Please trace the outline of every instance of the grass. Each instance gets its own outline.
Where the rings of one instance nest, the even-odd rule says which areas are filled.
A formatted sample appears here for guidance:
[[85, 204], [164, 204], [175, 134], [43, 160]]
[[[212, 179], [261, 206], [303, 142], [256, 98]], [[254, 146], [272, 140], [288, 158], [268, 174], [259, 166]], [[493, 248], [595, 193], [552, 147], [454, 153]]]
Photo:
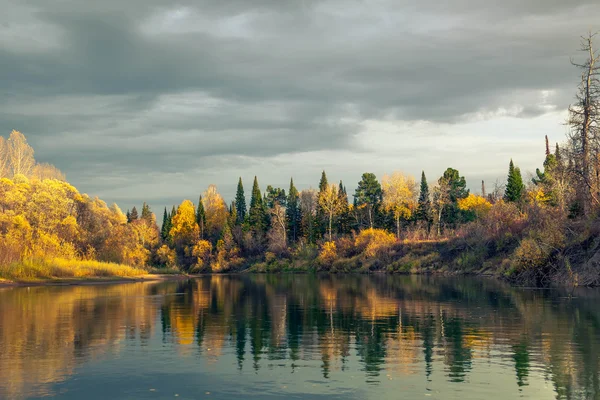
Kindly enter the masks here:
[[7, 266], [0, 266], [0, 280], [19, 281], [34, 281], [56, 279], [118, 278], [136, 277], [148, 274], [149, 271], [120, 264], [104, 262], [84, 260], [69, 260], [56, 258], [50, 259], [24, 260], [12, 263]]

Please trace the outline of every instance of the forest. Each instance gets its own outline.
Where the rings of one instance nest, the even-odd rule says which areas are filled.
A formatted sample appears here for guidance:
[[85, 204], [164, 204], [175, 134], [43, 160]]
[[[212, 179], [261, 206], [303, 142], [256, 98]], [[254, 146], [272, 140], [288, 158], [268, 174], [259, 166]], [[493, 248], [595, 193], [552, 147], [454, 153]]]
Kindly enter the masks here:
[[[211, 184], [195, 202], [186, 199], [169, 210], [165, 208], [159, 222], [147, 203], [124, 212], [115, 204], [109, 206], [101, 200], [78, 192], [55, 166], [35, 162], [33, 150], [22, 133], [13, 130], [8, 139], [0, 138], [0, 278], [15, 280], [100, 276], [136, 276], [151, 272], [198, 273], [242, 271], [263, 272], [298, 271], [420, 273], [484, 273], [499, 276], [518, 284], [560, 284], [593, 286], [600, 283], [600, 228], [598, 217], [600, 201], [600, 57], [592, 48], [592, 34], [582, 42], [587, 58], [577, 65], [582, 75], [574, 102], [568, 110], [570, 132], [565, 142], [551, 145], [546, 137], [544, 162], [532, 180], [524, 181], [519, 167], [509, 159], [506, 184], [487, 189], [484, 181], [478, 193], [471, 193], [461, 172], [450, 167], [430, 184], [423, 171], [419, 180], [399, 171], [379, 178], [365, 171], [351, 194], [344, 182], [332, 182], [323, 170], [317, 189], [297, 190], [292, 179], [288, 188], [267, 186], [264, 192], [255, 176], [248, 203], [243, 181], [239, 179], [235, 199], [228, 204], [218, 192], [217, 186]], [[540, 152], [545, 148], [540, 137]]]

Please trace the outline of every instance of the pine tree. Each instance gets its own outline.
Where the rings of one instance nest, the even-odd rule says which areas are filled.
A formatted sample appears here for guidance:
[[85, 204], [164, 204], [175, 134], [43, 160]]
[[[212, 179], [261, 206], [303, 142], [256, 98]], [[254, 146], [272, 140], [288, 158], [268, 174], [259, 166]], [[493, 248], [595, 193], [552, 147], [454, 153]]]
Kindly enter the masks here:
[[202, 200], [202, 196], [199, 196], [198, 207], [197, 205], [196, 216], [196, 223], [198, 224], [199, 230], [200, 239], [204, 239], [206, 223], [206, 216], [204, 206]]
[[514, 166], [512, 158], [509, 164], [509, 170], [507, 184], [505, 193], [504, 200], [508, 202], [515, 202], [519, 201], [522, 197], [524, 193], [525, 189], [522, 179], [521, 173], [519, 168]]
[[166, 207], [164, 209], [163, 220], [161, 230], [161, 237], [163, 241], [167, 240], [170, 229], [170, 219]]
[[367, 215], [367, 219], [370, 228], [374, 228], [380, 209], [383, 198], [383, 192], [380, 184], [373, 173], [364, 173], [354, 195], [357, 201], [357, 206], [366, 208]]
[[346, 189], [341, 180], [340, 181], [338, 190], [338, 194], [340, 199], [340, 209], [337, 220], [338, 233], [342, 235], [350, 233], [351, 227], [350, 228], [351, 222], [350, 209]]
[[130, 223], [131, 221], [131, 214], [129, 210], [129, 208], [126, 212], [126, 215], [127, 223]]
[[302, 219], [301, 215], [301, 211], [299, 199], [299, 193], [294, 185], [293, 179], [291, 179], [288, 193], [286, 213], [287, 221], [288, 238], [291, 243], [295, 243], [300, 235], [300, 228]]
[[328, 186], [328, 180], [325, 172], [323, 169], [319, 185], [319, 190], [317, 200], [316, 212], [314, 224], [314, 229], [317, 237], [319, 238], [324, 236], [328, 226], [328, 222], [325, 213], [320, 205], [319, 200], [327, 188]]
[[550, 155], [551, 153], [550, 154], [549, 140], [547, 135], [545, 135], [545, 153], [546, 157]]
[[251, 227], [257, 232], [265, 232], [268, 226], [266, 212], [263, 202], [263, 198], [259, 187], [257, 178], [255, 175], [251, 197], [250, 206], [248, 214], [248, 221]]
[[242, 225], [246, 218], [247, 211], [246, 200], [243, 186], [242, 182], [242, 178], [240, 176], [238, 183], [235, 200], [235, 204], [237, 212], [236, 224]]
[[150, 208], [145, 201], [143, 204], [141, 216], [141, 219], [145, 221], [149, 224], [152, 224], [153, 222], [153, 218], [152, 213]]
[[135, 206], [132, 209], [130, 215], [129, 213], [129, 217], [128, 222], [133, 222], [138, 220], [138, 212]]
[[429, 188], [428, 183], [424, 171], [422, 171], [420, 186], [420, 193], [415, 217], [417, 221], [423, 221], [427, 223], [428, 228], [429, 230], [433, 219], [432, 216], [432, 206], [430, 196]]
[[235, 200], [234, 202], [233, 200], [229, 208], [229, 212], [227, 221], [230, 228], [233, 229], [233, 227], [237, 224], [238, 218], [238, 214], [236, 204]]

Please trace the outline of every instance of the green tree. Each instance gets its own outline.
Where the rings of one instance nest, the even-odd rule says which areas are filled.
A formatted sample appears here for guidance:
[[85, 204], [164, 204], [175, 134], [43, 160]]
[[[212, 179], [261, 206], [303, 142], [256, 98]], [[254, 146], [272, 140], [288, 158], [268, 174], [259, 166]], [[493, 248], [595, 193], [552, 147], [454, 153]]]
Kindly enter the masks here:
[[436, 207], [438, 215], [438, 232], [441, 232], [441, 225], [453, 226], [462, 221], [463, 213], [458, 207], [458, 200], [468, 197], [469, 191], [466, 187], [466, 181], [463, 175], [462, 177], [457, 169], [448, 168], [439, 179], [435, 197]]
[[130, 223], [138, 220], [139, 216], [138, 217], [138, 212], [135, 206], [134, 206], [131, 211], [128, 218], [128, 222], [130, 222]]
[[427, 225], [428, 231], [431, 227], [432, 219], [432, 207], [430, 195], [429, 187], [424, 171], [422, 171], [420, 186], [420, 193], [419, 195], [416, 213], [416, 220], [425, 222]]
[[149, 206], [146, 202], [144, 202], [142, 207], [141, 218], [143, 220], [150, 224], [154, 223], [153, 216], [151, 210]]
[[509, 169], [506, 189], [505, 191], [504, 200], [508, 202], [516, 202], [520, 201], [525, 191], [525, 186], [524, 186], [520, 170], [519, 168], [514, 166], [513, 160], [511, 158], [509, 165]]
[[350, 207], [347, 193], [346, 188], [341, 180], [340, 181], [338, 190], [338, 194], [340, 198], [340, 210], [337, 219], [338, 233], [342, 235], [349, 234], [351, 230], [351, 222]]
[[235, 205], [237, 212], [237, 216], [236, 221], [238, 225], [242, 225], [246, 218], [247, 211], [246, 200], [243, 186], [242, 182], [242, 178], [240, 176], [238, 183], [235, 200]]
[[204, 239], [206, 228], [206, 214], [202, 199], [202, 198], [201, 194], [199, 197], [198, 206], [196, 212], [196, 223], [198, 224], [199, 230], [199, 235], [200, 239]]
[[287, 206], [286, 210], [288, 238], [291, 243], [295, 243], [300, 235], [300, 230], [302, 219], [299, 197], [299, 193], [294, 185], [293, 179], [291, 179], [288, 193], [287, 202]]
[[263, 198], [259, 186], [258, 181], [255, 175], [251, 197], [250, 206], [248, 214], [248, 221], [250, 226], [255, 232], [259, 232], [264, 233], [269, 225], [267, 219], [266, 210], [263, 203]]
[[280, 206], [285, 207], [287, 200], [286, 194], [284, 189], [279, 188], [275, 188], [268, 184], [266, 191], [265, 198], [264, 197], [266, 208], [273, 208], [275, 204], [279, 204]]
[[370, 228], [374, 227], [376, 218], [381, 206], [383, 194], [381, 186], [374, 173], [364, 173], [361, 180], [358, 184], [355, 194], [356, 204], [357, 208], [366, 210], [367, 220]]
[[168, 213], [166, 207], [164, 209], [163, 220], [161, 230], [161, 237], [163, 241], [166, 241], [169, 235], [170, 227], [170, 218]]

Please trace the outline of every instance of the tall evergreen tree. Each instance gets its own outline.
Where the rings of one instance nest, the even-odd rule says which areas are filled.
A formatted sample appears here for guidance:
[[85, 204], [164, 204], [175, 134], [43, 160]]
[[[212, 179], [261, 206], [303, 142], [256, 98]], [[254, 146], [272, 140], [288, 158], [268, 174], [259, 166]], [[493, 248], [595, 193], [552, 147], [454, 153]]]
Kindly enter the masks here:
[[161, 237], [163, 241], [166, 241], [168, 237], [170, 229], [170, 219], [166, 208], [165, 206], [164, 211], [162, 224], [161, 231]]
[[373, 173], [364, 173], [360, 182], [359, 183], [355, 193], [356, 202], [358, 207], [364, 207], [367, 214], [367, 220], [370, 228], [374, 228], [383, 198], [383, 192], [380, 184]]
[[238, 214], [236, 204], [235, 200], [234, 202], [233, 200], [229, 208], [229, 212], [227, 221], [231, 229], [237, 224], [238, 218], [237, 219]]
[[504, 200], [508, 202], [516, 202], [520, 200], [524, 194], [525, 190], [525, 187], [523, 183], [521, 173], [519, 168], [514, 166], [512, 158], [509, 164], [509, 170], [506, 189], [505, 191]]
[[338, 233], [342, 235], [350, 233], [351, 229], [351, 221], [350, 208], [347, 194], [346, 189], [341, 180], [340, 181], [338, 190], [338, 194], [340, 199], [340, 208], [339, 213], [337, 217], [337, 221]]
[[300, 230], [302, 219], [300, 203], [299, 198], [299, 193], [294, 185], [293, 179], [291, 179], [288, 193], [286, 213], [287, 221], [288, 238], [291, 243], [295, 243], [300, 235]]
[[266, 232], [267, 227], [268, 227], [266, 211], [265, 207], [263, 203], [263, 197], [260, 190], [257, 178], [255, 175], [251, 197], [250, 206], [248, 213], [248, 221], [252, 229], [253, 229], [257, 232]]
[[323, 169], [319, 184], [319, 191], [317, 195], [317, 201], [315, 218], [314, 225], [314, 229], [316, 237], [320, 238], [324, 236], [327, 230], [328, 225], [328, 221], [324, 212], [318, 200], [324, 193], [328, 186], [328, 181], [327, 176], [325, 171]]
[[131, 211], [130, 215], [129, 216], [129, 222], [133, 222], [138, 220], [139, 216], [138, 217], [138, 212], [135, 206], [134, 206]]
[[196, 211], [196, 223], [198, 224], [199, 230], [200, 239], [204, 239], [206, 227], [206, 215], [202, 199], [202, 197], [200, 194], [198, 204]]
[[243, 186], [242, 182], [242, 178], [240, 176], [238, 183], [235, 200], [235, 203], [237, 212], [237, 216], [236, 221], [238, 225], [242, 225], [246, 218], [247, 211], [246, 200]]
[[144, 202], [142, 208], [141, 219], [145, 221], [149, 224], [151, 224], [153, 221], [152, 213], [150, 208], [146, 202]]
[[131, 214], [129, 208], [126, 212], [126, 215], [127, 223], [130, 223], [131, 221]]
[[427, 223], [428, 229], [430, 229], [433, 218], [432, 215], [432, 207], [429, 188], [427, 180], [424, 171], [422, 171], [420, 186], [420, 191], [417, 208], [415, 216], [417, 221], [423, 221]]

